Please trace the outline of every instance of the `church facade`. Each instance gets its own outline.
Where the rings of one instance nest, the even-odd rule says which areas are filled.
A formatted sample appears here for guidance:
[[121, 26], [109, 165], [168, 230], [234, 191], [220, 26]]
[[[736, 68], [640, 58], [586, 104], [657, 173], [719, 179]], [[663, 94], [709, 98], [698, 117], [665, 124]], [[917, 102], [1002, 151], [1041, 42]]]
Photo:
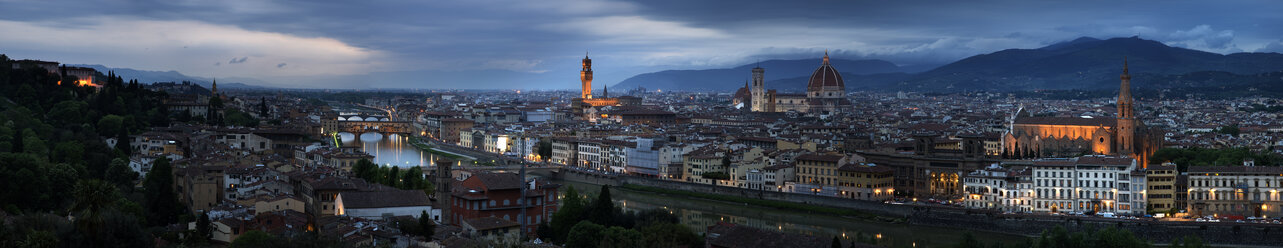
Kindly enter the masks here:
[[774, 90], [766, 90], [764, 86], [764, 69], [760, 67], [752, 68], [752, 83], [738, 90], [732, 100], [732, 104], [745, 108], [753, 112], [785, 112], [794, 111], [798, 112], [828, 114], [850, 106], [850, 102], [846, 97], [845, 85], [841, 75], [831, 64], [826, 51], [821, 66], [816, 69], [809, 78], [806, 93], [798, 94], [778, 93]]
[[1071, 117], [1035, 117], [1021, 109], [1010, 119], [1008, 130], [1003, 136], [1003, 157], [1011, 158], [1070, 157], [1089, 154], [1116, 155], [1130, 156], [1138, 160], [1141, 166], [1149, 165], [1149, 157], [1161, 147], [1163, 138], [1161, 130], [1145, 126], [1136, 116], [1132, 97], [1130, 93], [1130, 77], [1125, 63], [1121, 78], [1120, 90], [1117, 102], [1117, 115], [1113, 118]]

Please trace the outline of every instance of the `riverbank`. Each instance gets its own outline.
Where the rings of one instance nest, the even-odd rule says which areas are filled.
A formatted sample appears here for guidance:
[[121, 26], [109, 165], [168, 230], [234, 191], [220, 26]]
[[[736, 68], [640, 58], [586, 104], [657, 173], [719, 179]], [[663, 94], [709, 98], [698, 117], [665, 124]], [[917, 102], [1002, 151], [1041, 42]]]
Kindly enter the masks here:
[[[1036, 214], [1010, 215], [999, 212], [934, 206], [883, 204], [885, 203], [769, 191], [761, 191], [620, 175], [607, 178], [563, 170], [560, 176], [564, 179], [597, 185], [608, 184], [626, 189], [638, 189], [646, 192], [726, 202], [767, 206], [776, 209], [846, 216], [842, 213], [852, 213], [856, 216], [870, 215], [893, 219], [907, 219], [906, 223], [914, 226], [943, 228], [963, 232], [977, 232], [998, 233], [1028, 237], [1036, 237], [1045, 230], [1061, 225], [1071, 232], [1096, 230], [1105, 227], [1113, 227], [1127, 230], [1140, 237], [1153, 243], [1167, 243], [1174, 239], [1189, 236], [1199, 237], [1208, 244], [1239, 247], [1258, 246], [1277, 246], [1283, 243], [1283, 235], [1277, 235], [1283, 227], [1269, 224], [1144, 221], [1085, 217], [1040, 215]], [[817, 208], [834, 208], [839, 210], [818, 210]]]
[[859, 219], [864, 220], [894, 223], [903, 223], [907, 221], [906, 219], [893, 217], [882, 216], [850, 209], [827, 207], [780, 201], [757, 199], [733, 196], [719, 195], [710, 194], [687, 191], [666, 189], [657, 187], [644, 186], [631, 184], [619, 186], [624, 189], [648, 192], [669, 195], [688, 197], [719, 201], [726, 202], [748, 204], [779, 209], [807, 212], [808, 213], [828, 214]]
[[[723, 222], [788, 233], [796, 233], [828, 238], [837, 237], [847, 241], [855, 241], [863, 243], [875, 243], [882, 247], [951, 247], [968, 232], [955, 229], [915, 225], [882, 221], [874, 221], [831, 214], [761, 206], [749, 204], [651, 192], [612, 186], [612, 196], [618, 204], [629, 210], [666, 209], [681, 219], [681, 223], [698, 233], [704, 232], [708, 226]], [[998, 241], [1009, 244], [1022, 242], [1028, 237], [979, 231], [970, 233], [983, 240]], [[576, 189], [580, 193], [594, 195], [598, 193], [601, 184], [559, 180], [557, 182]]]
[[409, 137], [410, 145], [424, 152], [430, 153], [434, 155], [450, 159], [456, 161], [468, 160], [472, 160], [471, 158], [461, 155], [439, 150], [433, 147], [419, 137], [411, 135]]

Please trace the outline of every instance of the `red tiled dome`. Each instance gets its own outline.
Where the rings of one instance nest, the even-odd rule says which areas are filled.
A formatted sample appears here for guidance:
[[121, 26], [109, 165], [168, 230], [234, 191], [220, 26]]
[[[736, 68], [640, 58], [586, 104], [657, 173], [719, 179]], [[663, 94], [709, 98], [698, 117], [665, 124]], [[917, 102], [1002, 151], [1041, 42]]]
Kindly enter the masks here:
[[844, 82], [839, 72], [833, 67], [830, 64], [828, 56], [826, 52], [822, 65], [814, 71], [809, 80], [807, 88], [808, 91], [818, 91], [826, 87], [837, 87], [840, 89], [844, 89]]

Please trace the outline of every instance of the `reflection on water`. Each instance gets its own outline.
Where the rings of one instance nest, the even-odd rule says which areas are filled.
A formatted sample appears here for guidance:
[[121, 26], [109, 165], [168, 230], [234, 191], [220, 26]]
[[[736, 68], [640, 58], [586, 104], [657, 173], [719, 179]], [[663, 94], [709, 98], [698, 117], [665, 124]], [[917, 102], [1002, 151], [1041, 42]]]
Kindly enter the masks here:
[[[811, 235], [827, 239], [838, 237], [848, 242], [860, 240], [866, 243], [874, 240], [879, 246], [890, 247], [948, 247], [960, 240], [966, 231], [952, 229], [868, 221], [841, 217], [803, 213], [749, 205], [698, 199], [682, 198], [644, 192], [616, 189], [612, 189], [611, 195], [618, 205], [629, 211], [635, 211], [658, 208], [667, 210], [678, 217], [683, 224], [702, 234], [708, 226], [721, 222], [750, 226], [756, 228]], [[1000, 241], [1009, 245], [1025, 239], [1019, 236], [993, 233], [972, 232], [979, 239], [987, 242]], [[579, 191], [595, 195], [600, 186], [571, 182], [561, 182], [575, 187]]]
[[359, 147], [362, 151], [374, 156], [374, 162], [380, 165], [394, 165], [399, 167], [430, 166], [435, 166], [435, 155], [430, 153], [426, 153], [409, 144], [408, 137], [396, 134], [364, 133], [359, 136], [347, 132], [339, 134], [342, 142], [344, 146], [354, 146]]

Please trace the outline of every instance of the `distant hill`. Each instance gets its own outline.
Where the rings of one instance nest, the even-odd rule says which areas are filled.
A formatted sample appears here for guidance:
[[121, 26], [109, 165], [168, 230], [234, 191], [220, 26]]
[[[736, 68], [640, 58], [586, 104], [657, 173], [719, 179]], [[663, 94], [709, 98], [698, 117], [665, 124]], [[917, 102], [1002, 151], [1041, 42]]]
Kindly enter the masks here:
[[[610, 87], [622, 90], [643, 87], [649, 89], [710, 90], [719, 91], [727, 91], [736, 89], [745, 85], [745, 81], [751, 79], [751, 69], [760, 66], [765, 69], [764, 77], [767, 82], [767, 88], [783, 90], [800, 89], [805, 88], [806, 80], [798, 78], [807, 77], [821, 64], [821, 58], [799, 60], [771, 60], [724, 69], [690, 70], [669, 70], [640, 74], [624, 80]], [[856, 78], [860, 75], [902, 73], [906, 70], [884, 60], [852, 60], [832, 59], [831, 64], [841, 72], [851, 86], [850, 78]]]
[[[1084, 37], [1035, 49], [1009, 49], [987, 54], [976, 55], [922, 72], [917, 72], [880, 60], [834, 60], [834, 65], [843, 75], [848, 90], [876, 90], [893, 91], [902, 90], [934, 92], [981, 91], [1075, 90], [1100, 90], [1117, 89], [1125, 55], [1128, 60], [1134, 87], [1179, 88], [1206, 88], [1227, 85], [1254, 85], [1256, 89], [1271, 90], [1281, 87], [1266, 87], [1271, 77], [1283, 70], [1283, 53], [1238, 53], [1225, 55], [1183, 48], [1168, 46], [1160, 42], [1137, 37], [1102, 39]], [[697, 70], [672, 70], [641, 74], [627, 79], [614, 86], [623, 89], [633, 88], [730, 91], [743, 86], [755, 64], [725, 69]], [[785, 91], [803, 91], [809, 74], [821, 63], [819, 59], [805, 60], [775, 60], [762, 62], [761, 66], [766, 69], [767, 88]]]
[[[104, 74], [111, 71], [120, 76], [125, 80], [136, 79], [141, 83], [146, 84], [150, 84], [158, 82], [173, 82], [180, 83], [184, 81], [188, 81], [206, 88], [210, 88], [213, 79], [209, 78], [189, 76], [180, 73], [176, 71], [152, 71], [138, 70], [126, 68], [110, 68], [103, 65], [70, 65], [75, 66], [92, 68]], [[254, 79], [230, 77], [232, 78], [218, 78], [220, 88], [229, 89], [233, 88], [248, 89], [262, 89], [267, 83], [263, 81]]]
[[[981, 90], [996, 91], [1050, 89], [1097, 89], [1117, 87], [1123, 64], [1123, 56], [1127, 58], [1134, 83], [1138, 86], [1149, 84], [1161, 84], [1167, 75], [1180, 75], [1198, 72], [1216, 71], [1240, 75], [1253, 75], [1283, 70], [1283, 54], [1273, 53], [1238, 53], [1226, 55], [1168, 46], [1160, 42], [1133, 37], [1102, 40], [1085, 37], [1036, 49], [1010, 49], [970, 57], [915, 75], [904, 81], [891, 85], [888, 90], [953, 91]], [[1195, 84], [1185, 87], [1198, 87], [1209, 86]]]

